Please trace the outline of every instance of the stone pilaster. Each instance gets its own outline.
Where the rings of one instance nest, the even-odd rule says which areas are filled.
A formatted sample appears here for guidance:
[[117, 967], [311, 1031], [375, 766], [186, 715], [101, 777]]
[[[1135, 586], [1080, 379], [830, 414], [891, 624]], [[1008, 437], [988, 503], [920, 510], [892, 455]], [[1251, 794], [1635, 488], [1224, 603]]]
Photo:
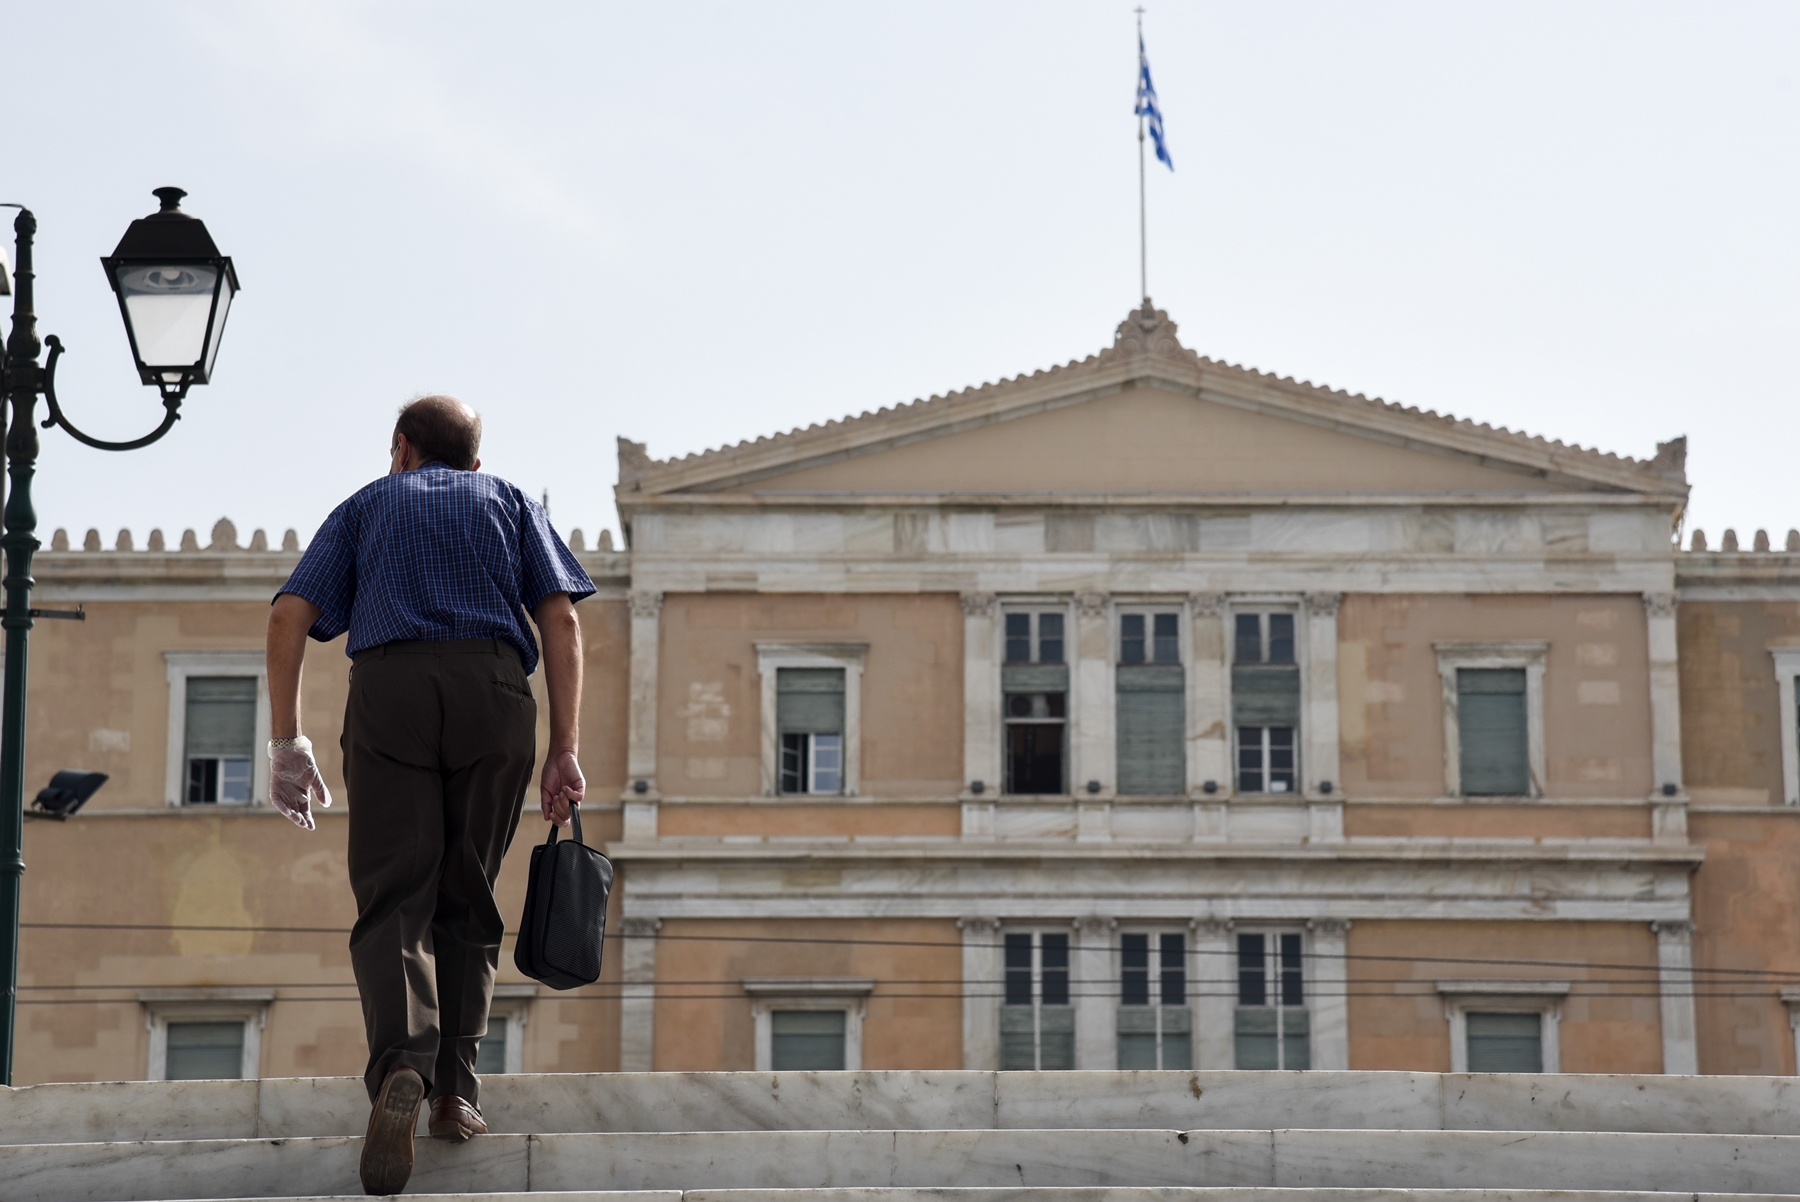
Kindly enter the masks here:
[[1193, 1015], [1194, 1068], [1202, 1070], [1231, 1069], [1235, 1067], [1235, 1025], [1236, 1003], [1235, 959], [1232, 944], [1233, 924], [1228, 920], [1201, 918], [1191, 921], [1193, 960], [1192, 982], [1196, 998]]
[[662, 924], [658, 918], [626, 917], [621, 920], [620, 1072], [653, 1072], [656, 951], [656, 935]]
[[1680, 690], [1676, 619], [1678, 597], [1673, 593], [1645, 593], [1643, 599], [1647, 622], [1652, 728], [1653, 797], [1686, 800], [1681, 754]]
[[1342, 919], [1313, 919], [1308, 924], [1312, 953], [1308, 972], [1311, 994], [1311, 1068], [1322, 1070], [1348, 1070], [1348, 1000], [1346, 994], [1347, 975], [1346, 968], [1347, 935], [1352, 923]]
[[[1187, 677], [1187, 769], [1189, 794], [1223, 801], [1230, 791], [1232, 779], [1229, 751], [1229, 640], [1225, 629], [1226, 597], [1218, 593], [1190, 593], [1192, 662]], [[1217, 791], [1210, 795], [1203, 792], [1206, 782], [1214, 782]]]
[[1333, 592], [1312, 592], [1304, 595], [1304, 612], [1306, 624], [1307, 691], [1303, 721], [1306, 755], [1301, 767], [1306, 797], [1339, 796], [1338, 617], [1341, 594]]
[[1657, 940], [1664, 1074], [1698, 1074], [1692, 945], [1694, 925], [1690, 920], [1652, 922], [1651, 926]]
[[1117, 1069], [1116, 1038], [1118, 987], [1113, 978], [1112, 942], [1115, 922], [1106, 917], [1088, 916], [1074, 921], [1074, 931], [1071, 982], [1075, 1013], [1075, 1069]]
[[964, 593], [961, 598], [964, 618], [963, 674], [964, 694], [964, 796], [983, 798], [987, 804], [1001, 792], [1001, 720], [998, 672], [1000, 641], [998, 634], [999, 608], [993, 593]]
[[[1116, 793], [1116, 704], [1109, 597], [1103, 593], [1092, 592], [1077, 594], [1072, 691], [1073, 704], [1069, 791], [1079, 799], [1111, 798]], [[1089, 782], [1099, 783], [1098, 792], [1090, 793]]]
[[657, 787], [657, 715], [659, 672], [660, 614], [663, 604], [663, 593], [637, 590], [629, 595], [631, 618], [627, 784], [623, 798], [628, 801], [650, 801], [660, 796]]
[[998, 1069], [1000, 1052], [999, 1017], [1003, 987], [1003, 966], [1001, 925], [997, 919], [982, 917], [965, 917], [957, 922], [962, 935], [963, 1019], [963, 1069], [993, 1071]]

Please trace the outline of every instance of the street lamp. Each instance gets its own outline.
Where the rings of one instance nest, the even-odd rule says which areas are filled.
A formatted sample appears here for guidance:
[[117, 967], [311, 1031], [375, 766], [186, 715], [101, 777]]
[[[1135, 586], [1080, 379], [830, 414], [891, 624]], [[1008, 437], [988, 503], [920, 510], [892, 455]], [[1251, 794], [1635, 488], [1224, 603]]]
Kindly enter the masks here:
[[[228, 310], [239, 284], [230, 257], [221, 255], [201, 221], [180, 210], [181, 188], [158, 188], [159, 211], [132, 223], [112, 256], [101, 260], [117, 296], [141, 382], [158, 387], [165, 413], [160, 425], [144, 437], [120, 442], [97, 439], [71, 425], [54, 395], [55, 366], [64, 349], [58, 337], [39, 340], [34, 309], [32, 247], [36, 217], [21, 205], [17, 219], [13, 323], [0, 364], [0, 388], [12, 410], [4, 445], [10, 484], [4, 508], [5, 608], [0, 624], [5, 630], [4, 712], [0, 727], [0, 992], [0, 1084], [11, 1085], [16, 1023], [18, 940], [21, 901], [28, 635], [36, 617], [81, 618], [81, 613], [31, 609], [31, 560], [39, 545], [31, 491], [39, 445], [34, 406], [42, 394], [48, 409], [42, 427], [60, 426], [82, 443], [104, 450], [126, 451], [154, 443], [172, 428], [190, 386], [209, 382]], [[37, 357], [46, 344], [50, 355], [41, 367]]]

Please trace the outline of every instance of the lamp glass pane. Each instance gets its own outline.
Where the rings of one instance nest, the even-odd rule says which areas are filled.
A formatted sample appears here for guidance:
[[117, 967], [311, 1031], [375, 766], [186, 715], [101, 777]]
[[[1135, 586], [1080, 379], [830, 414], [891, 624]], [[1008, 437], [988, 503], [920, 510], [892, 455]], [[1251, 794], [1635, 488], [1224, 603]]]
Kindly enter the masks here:
[[235, 291], [228, 275], [218, 289], [217, 311], [213, 321], [209, 340], [206, 347], [204, 375], [210, 379], [228, 313]]
[[126, 264], [118, 267], [118, 280], [140, 360], [145, 367], [190, 368], [201, 361], [206, 349], [207, 322], [212, 306], [219, 272], [206, 265], [156, 265]]

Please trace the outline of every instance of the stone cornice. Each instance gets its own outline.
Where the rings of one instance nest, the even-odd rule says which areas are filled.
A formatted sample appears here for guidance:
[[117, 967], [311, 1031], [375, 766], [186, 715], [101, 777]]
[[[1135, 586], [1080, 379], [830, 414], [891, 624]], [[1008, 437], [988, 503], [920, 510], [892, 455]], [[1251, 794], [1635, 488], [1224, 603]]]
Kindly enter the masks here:
[[643, 512], [766, 509], [837, 511], [848, 509], [1124, 509], [1195, 509], [1244, 511], [1281, 508], [1382, 509], [1401, 507], [1442, 509], [1541, 508], [1648, 508], [1661, 511], [1669, 507], [1666, 498], [1637, 493], [1452, 491], [1362, 493], [1339, 490], [1327, 492], [1125, 493], [936, 491], [865, 493], [842, 490], [797, 490], [738, 493], [707, 492], [632, 494], [619, 497], [620, 511], [628, 516]]

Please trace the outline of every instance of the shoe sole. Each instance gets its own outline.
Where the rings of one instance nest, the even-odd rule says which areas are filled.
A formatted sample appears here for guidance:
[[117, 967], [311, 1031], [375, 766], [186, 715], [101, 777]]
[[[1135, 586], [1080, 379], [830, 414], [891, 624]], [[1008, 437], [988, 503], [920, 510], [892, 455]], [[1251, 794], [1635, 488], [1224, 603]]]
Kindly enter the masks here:
[[366, 1195], [397, 1195], [405, 1188], [413, 1167], [413, 1145], [419, 1106], [423, 1099], [424, 1091], [422, 1079], [410, 1072], [393, 1076], [386, 1082], [377, 1098], [361, 1156], [360, 1176]]

